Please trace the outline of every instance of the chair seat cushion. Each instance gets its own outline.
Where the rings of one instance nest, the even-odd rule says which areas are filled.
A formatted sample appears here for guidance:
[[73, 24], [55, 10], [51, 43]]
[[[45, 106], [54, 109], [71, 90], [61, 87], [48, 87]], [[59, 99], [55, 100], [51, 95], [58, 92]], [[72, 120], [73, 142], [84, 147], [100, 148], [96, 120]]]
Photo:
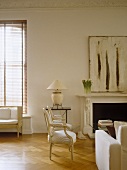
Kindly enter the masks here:
[[2, 125], [2, 124], [4, 125], [7, 124], [5, 125], [10, 124], [17, 124], [18, 122], [18, 120], [14, 119], [8, 119], [6, 120], [0, 120], [0, 125]]
[[[61, 144], [62, 143], [66, 144], [70, 143], [70, 140], [72, 140], [68, 138], [65, 133], [64, 130], [60, 130], [58, 131], [54, 131], [53, 137], [51, 137], [49, 138], [49, 135], [48, 138], [49, 140], [51, 140], [52, 143], [60, 144], [59, 143]], [[74, 132], [68, 131], [67, 130], [67, 134], [72, 137], [73, 141], [74, 144], [76, 141], [76, 134]]]
[[72, 130], [72, 125], [70, 124], [66, 124], [68, 129], [71, 130]]

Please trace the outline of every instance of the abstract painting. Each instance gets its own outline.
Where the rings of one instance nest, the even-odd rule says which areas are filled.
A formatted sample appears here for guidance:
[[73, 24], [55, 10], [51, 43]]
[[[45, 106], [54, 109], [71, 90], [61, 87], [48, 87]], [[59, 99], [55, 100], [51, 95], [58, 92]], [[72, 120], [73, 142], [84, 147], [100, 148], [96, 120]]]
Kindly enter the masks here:
[[91, 81], [92, 79], [92, 91], [95, 92], [123, 92], [127, 91], [127, 36], [90, 36], [88, 42], [89, 40], [89, 56], [90, 76], [89, 74]]

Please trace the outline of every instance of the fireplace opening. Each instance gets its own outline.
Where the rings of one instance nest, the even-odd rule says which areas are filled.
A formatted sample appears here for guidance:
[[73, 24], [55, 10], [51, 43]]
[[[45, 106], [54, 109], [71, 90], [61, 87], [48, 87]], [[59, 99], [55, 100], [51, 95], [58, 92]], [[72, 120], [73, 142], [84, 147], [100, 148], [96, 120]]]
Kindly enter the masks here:
[[110, 120], [115, 121], [127, 121], [127, 103], [93, 103], [93, 126], [96, 131], [98, 128], [98, 120], [112, 119]]

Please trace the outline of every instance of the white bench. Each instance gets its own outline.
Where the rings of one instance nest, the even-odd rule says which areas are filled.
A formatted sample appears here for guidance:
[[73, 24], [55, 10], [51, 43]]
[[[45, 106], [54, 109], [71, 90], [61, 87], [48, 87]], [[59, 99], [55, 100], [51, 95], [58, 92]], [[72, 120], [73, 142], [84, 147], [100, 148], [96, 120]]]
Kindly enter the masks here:
[[21, 132], [22, 134], [22, 107], [20, 106], [0, 106], [0, 129], [10, 128], [8, 129], [16, 128], [17, 132], [17, 137], [19, 137], [19, 133]]

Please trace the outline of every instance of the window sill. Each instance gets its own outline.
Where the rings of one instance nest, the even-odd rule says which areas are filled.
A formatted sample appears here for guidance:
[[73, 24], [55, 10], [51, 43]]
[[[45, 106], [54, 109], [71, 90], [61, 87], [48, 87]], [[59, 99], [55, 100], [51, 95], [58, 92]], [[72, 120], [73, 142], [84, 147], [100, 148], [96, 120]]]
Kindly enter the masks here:
[[22, 117], [25, 118], [31, 118], [31, 115], [27, 114], [23, 114]]

